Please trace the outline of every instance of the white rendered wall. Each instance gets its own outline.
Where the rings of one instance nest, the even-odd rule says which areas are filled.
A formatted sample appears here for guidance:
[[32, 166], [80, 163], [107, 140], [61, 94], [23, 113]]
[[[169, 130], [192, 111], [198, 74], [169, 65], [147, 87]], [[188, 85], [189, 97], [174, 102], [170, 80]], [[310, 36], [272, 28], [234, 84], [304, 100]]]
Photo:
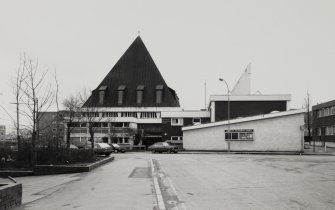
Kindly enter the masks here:
[[[254, 141], [231, 141], [230, 145], [231, 151], [302, 151], [302, 132], [299, 127], [304, 124], [304, 113], [298, 113], [300, 114], [289, 115], [259, 120], [242, 122], [234, 124], [231, 124], [230, 129], [254, 129]], [[227, 125], [220, 125], [209, 127], [183, 131], [183, 147], [187, 150], [228, 150], [227, 143], [224, 138], [224, 130], [227, 130]]]

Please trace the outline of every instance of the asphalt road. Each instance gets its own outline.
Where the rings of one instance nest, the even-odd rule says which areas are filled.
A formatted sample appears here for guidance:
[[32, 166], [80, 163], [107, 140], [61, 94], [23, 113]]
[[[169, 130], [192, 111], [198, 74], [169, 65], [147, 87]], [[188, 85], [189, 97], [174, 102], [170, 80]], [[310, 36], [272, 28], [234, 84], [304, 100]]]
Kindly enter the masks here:
[[[168, 209], [186, 209], [190, 210], [203, 209], [213, 210], [222, 209], [335, 209], [335, 156], [309, 156], [277, 155], [273, 156], [267, 155], [207, 154], [162, 154], [140, 153], [127, 153], [125, 154], [115, 154], [115, 161], [107, 164], [89, 173], [64, 175], [17, 178], [23, 185], [23, 205], [16, 209], [118, 209], [139, 209], [143, 210], [150, 209], [157, 209], [162, 206]], [[159, 206], [160, 194], [163, 203]], [[155, 186], [154, 178], [159, 182]], [[154, 166], [151, 170], [151, 159]]]

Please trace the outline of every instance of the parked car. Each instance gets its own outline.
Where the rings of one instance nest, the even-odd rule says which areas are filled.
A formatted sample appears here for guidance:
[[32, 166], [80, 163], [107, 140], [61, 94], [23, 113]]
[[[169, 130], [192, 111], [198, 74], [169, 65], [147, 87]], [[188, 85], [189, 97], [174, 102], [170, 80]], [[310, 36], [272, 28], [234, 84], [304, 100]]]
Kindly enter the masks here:
[[113, 151], [116, 153], [122, 152], [120, 153], [125, 153], [125, 149], [119, 145], [114, 143], [110, 145], [113, 147]]
[[113, 151], [113, 147], [112, 147], [106, 143], [95, 143], [94, 146], [94, 152], [99, 155], [104, 155], [109, 156]]
[[70, 149], [78, 149], [78, 147], [76, 145], [70, 144]]
[[168, 144], [170, 143], [164, 142], [156, 142], [156, 143], [148, 147], [148, 149], [152, 151], [152, 153], [160, 152], [159, 153], [165, 152], [169, 153], [173, 152], [174, 153], [178, 153], [178, 147]]

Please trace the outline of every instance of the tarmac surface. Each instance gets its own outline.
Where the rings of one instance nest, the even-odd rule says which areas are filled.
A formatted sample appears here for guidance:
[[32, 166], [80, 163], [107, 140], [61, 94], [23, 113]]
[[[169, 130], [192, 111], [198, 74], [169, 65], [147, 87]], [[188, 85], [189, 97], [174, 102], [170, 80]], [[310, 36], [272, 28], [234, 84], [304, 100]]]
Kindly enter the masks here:
[[[17, 178], [17, 181], [23, 183], [23, 205], [15, 209], [118, 209], [177, 209], [187, 209], [191, 210], [202, 209], [307, 209], [335, 209], [335, 156], [315, 155], [280, 155], [214, 154], [152, 154], [147, 152], [136, 153], [115, 154], [115, 161], [106, 164], [88, 173], [60, 175], [25, 177]], [[7, 181], [4, 179], [0, 179], [0, 184]]]

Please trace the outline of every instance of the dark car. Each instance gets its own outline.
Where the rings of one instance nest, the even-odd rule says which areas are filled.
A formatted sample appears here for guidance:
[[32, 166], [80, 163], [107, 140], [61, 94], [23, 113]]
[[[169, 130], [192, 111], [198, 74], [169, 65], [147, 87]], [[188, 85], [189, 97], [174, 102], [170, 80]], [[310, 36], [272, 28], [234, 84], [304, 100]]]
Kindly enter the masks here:
[[125, 149], [119, 145], [117, 144], [111, 144], [112, 148], [113, 146], [113, 151], [116, 153], [122, 152], [120, 153], [125, 153]]
[[106, 143], [98, 143], [94, 144], [94, 152], [99, 155], [104, 155], [109, 156], [113, 151], [113, 147], [112, 147]]
[[171, 153], [171, 152], [176, 153], [178, 152], [178, 147], [168, 144], [170, 143], [164, 142], [158, 142], [154, 144], [147, 148], [153, 152], [151, 153], [156, 153], [156, 152], [160, 153], [164, 152]]

